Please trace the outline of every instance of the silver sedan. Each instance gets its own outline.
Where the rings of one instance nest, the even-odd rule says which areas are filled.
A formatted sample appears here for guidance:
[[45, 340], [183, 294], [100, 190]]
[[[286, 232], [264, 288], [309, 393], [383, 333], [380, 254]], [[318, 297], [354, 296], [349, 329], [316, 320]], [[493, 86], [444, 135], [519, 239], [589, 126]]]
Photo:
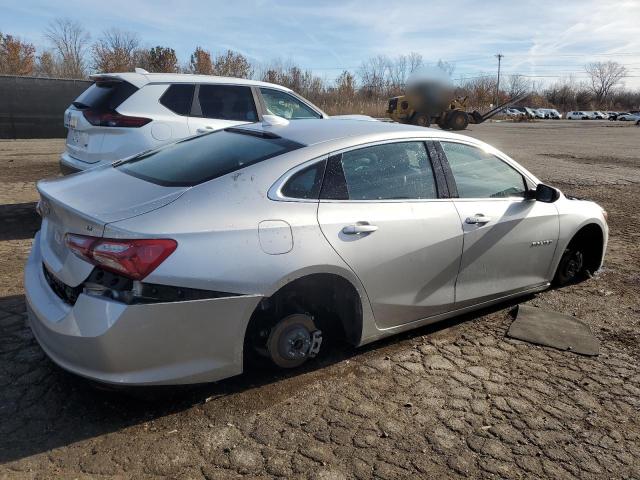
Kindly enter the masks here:
[[394, 334], [549, 287], [574, 282], [601, 267], [608, 237], [606, 214], [596, 203], [565, 196], [489, 145], [465, 136], [412, 126], [357, 120], [308, 120], [295, 122], [277, 121], [232, 128], [184, 140], [109, 166], [38, 184], [42, 222], [24, 272], [30, 324], [42, 348], [57, 365], [80, 375], [111, 384], [173, 384], [215, 381], [241, 373], [248, 358], [266, 358], [282, 368], [296, 367], [325, 349], [328, 341], [342, 339], [358, 346]]

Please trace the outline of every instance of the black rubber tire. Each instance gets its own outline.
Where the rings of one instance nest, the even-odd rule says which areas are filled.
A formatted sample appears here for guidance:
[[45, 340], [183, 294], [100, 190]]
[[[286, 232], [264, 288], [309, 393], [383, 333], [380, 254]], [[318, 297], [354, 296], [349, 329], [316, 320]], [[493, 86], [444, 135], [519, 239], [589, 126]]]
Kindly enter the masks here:
[[283, 345], [285, 335], [294, 329], [302, 329], [307, 331], [309, 337], [317, 328], [312, 318], [305, 314], [292, 314], [279, 321], [271, 330], [266, 345], [269, 357], [276, 366], [287, 369], [299, 367], [308, 360], [308, 356], [297, 358], [288, 358], [283, 353], [284, 343]]
[[428, 115], [420, 114], [415, 114], [412, 119], [412, 124], [417, 126], [426, 127], [430, 127], [431, 121], [430, 122], [430, 117]]
[[563, 254], [557, 268], [553, 283], [556, 286], [560, 287], [575, 283], [585, 278], [587, 273], [585, 262], [585, 254], [580, 248], [569, 245]]
[[448, 114], [446, 122], [448, 126], [451, 130], [458, 131], [466, 129], [469, 123], [469, 118], [467, 113], [459, 110], [455, 110]]

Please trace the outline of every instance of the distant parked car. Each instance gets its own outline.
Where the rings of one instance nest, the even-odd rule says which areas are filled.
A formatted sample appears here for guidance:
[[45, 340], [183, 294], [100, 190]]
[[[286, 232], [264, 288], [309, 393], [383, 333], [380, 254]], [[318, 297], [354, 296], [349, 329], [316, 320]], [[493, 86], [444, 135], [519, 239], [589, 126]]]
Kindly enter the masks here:
[[234, 78], [199, 75], [150, 73], [139, 69], [135, 72], [91, 75], [93, 83], [64, 113], [64, 124], [68, 131], [65, 151], [59, 160], [62, 173], [72, 173], [119, 160], [189, 136], [238, 125], [260, 121], [263, 115], [274, 115], [289, 119], [329, 118], [324, 112], [286, 87], [264, 82]]
[[544, 108], [546, 109], [538, 109], [539, 111], [543, 111], [545, 115], [545, 118], [552, 119], [560, 119], [562, 118], [562, 114], [561, 114], [555, 109], [548, 109]]
[[568, 120], [586, 120], [590, 119], [590, 115], [586, 112], [582, 111], [572, 111], [567, 113], [566, 118]]
[[594, 111], [593, 114], [594, 119], [602, 120], [603, 119], [608, 119], [608, 114], [604, 112], [600, 111]]
[[636, 121], [640, 118], [640, 114], [628, 113], [624, 113], [626, 114], [619, 115], [616, 120], [623, 121]]
[[533, 109], [534, 113], [534, 118], [540, 119], [544, 119], [547, 118], [545, 111], [542, 109]]
[[518, 110], [529, 118], [535, 118], [535, 114], [534, 110], [528, 107], [512, 107], [512, 109]]
[[506, 108], [503, 113], [507, 116], [510, 117], [520, 117], [525, 115], [524, 113], [516, 109], [512, 108]]

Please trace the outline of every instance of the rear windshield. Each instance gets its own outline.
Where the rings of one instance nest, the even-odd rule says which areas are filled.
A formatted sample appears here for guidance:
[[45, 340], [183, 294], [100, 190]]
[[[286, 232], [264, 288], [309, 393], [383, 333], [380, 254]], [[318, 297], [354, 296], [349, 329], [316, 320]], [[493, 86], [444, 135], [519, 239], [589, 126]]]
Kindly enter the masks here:
[[78, 108], [84, 109], [89, 108], [96, 110], [114, 110], [139, 89], [126, 81], [108, 82], [101, 82], [95, 83], [82, 93], [73, 103]]
[[265, 160], [304, 147], [300, 144], [277, 136], [262, 136], [258, 133], [232, 128], [189, 138], [116, 165], [120, 171], [144, 180], [164, 186], [193, 186], [224, 175]]

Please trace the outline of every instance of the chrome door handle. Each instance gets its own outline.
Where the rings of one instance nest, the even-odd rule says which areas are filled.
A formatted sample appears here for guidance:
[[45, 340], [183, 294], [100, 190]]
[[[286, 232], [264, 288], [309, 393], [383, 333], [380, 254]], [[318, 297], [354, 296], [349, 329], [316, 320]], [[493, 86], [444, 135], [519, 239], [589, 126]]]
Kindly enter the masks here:
[[370, 233], [374, 232], [379, 229], [377, 226], [369, 224], [368, 222], [358, 222], [355, 224], [346, 226], [342, 229], [342, 233], [349, 235], [357, 235], [365, 233]]
[[470, 224], [485, 224], [491, 221], [491, 217], [485, 216], [484, 214], [478, 213], [474, 215], [467, 218], [466, 217], [465, 223]]

